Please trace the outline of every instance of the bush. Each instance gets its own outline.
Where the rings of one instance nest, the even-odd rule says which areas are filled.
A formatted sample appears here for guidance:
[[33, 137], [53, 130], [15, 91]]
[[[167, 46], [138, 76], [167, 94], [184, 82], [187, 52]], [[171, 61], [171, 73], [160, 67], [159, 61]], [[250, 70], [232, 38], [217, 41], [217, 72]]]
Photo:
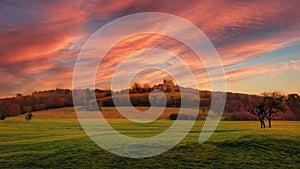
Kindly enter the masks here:
[[224, 113], [222, 116], [222, 120], [225, 121], [249, 121], [258, 120], [256, 116], [248, 112], [242, 111], [244, 112], [238, 112], [228, 113]]
[[3, 113], [1, 113], [0, 116], [0, 120], [5, 120], [7, 116]]
[[3, 107], [1, 103], [0, 104], [0, 120], [5, 120], [7, 116], [7, 114]]
[[170, 114], [169, 119], [170, 120], [178, 120], [176, 119], [181, 120], [196, 120], [196, 117], [191, 114], [178, 114], [172, 113], [174, 114]]
[[178, 114], [172, 113], [174, 114], [170, 114], [169, 119], [170, 120], [176, 120], [178, 116]]

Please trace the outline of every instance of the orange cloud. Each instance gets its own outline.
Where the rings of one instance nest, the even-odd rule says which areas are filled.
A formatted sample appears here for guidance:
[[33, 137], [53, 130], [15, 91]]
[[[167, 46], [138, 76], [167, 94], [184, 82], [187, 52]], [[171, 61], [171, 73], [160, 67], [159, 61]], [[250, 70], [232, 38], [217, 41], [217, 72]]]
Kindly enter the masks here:
[[[105, 24], [119, 17], [129, 14], [148, 11], [170, 13], [189, 20], [205, 33], [212, 41], [216, 48], [225, 67], [228, 82], [232, 82], [246, 78], [256, 78], [251, 74], [255, 74], [259, 71], [268, 74], [278, 71], [272, 65], [282, 66], [286, 69], [300, 70], [298, 60], [286, 60], [289, 66], [276, 65], [282, 63], [271, 63], [265, 66], [255, 65], [244, 68], [238, 67], [232, 70], [227, 67], [243, 62], [252, 62], [248, 60], [291, 45], [295, 42], [300, 41], [300, 20], [299, 1], [284, 2], [280, 1], [252, 1], [248, 2], [224, 1], [176, 1], [172, 2], [151, 0], [147, 1], [138, 1], [130, 0], [114, 2], [104, 1], [90, 1], [76, 0], [68, 3], [59, 1], [27, 2], [3, 2], [0, 8], [0, 68], [1, 74], [0, 97], [13, 95], [17, 92], [22, 91], [30, 92], [35, 90], [59, 87], [71, 88], [72, 73], [75, 60], [83, 44], [91, 34]], [[199, 83], [203, 86], [207, 84], [204, 66], [198, 58], [183, 44], [166, 37], [146, 34], [138, 36], [133, 36], [116, 45], [106, 56], [101, 65], [98, 74], [98, 82], [107, 85], [116, 67], [126, 56], [146, 47], [158, 47], [169, 50], [183, 59], [199, 77]], [[147, 78], [152, 78], [157, 75], [151, 74]], [[138, 58], [136, 62], [143, 63]], [[152, 24], [160, 28], [159, 24]], [[194, 35], [187, 35], [192, 39]]]

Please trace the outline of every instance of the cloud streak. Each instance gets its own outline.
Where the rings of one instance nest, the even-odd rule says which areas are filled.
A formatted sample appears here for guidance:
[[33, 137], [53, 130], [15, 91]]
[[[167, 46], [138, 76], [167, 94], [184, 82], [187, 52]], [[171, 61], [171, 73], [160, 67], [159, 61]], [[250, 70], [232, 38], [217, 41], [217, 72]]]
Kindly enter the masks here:
[[[105, 24], [119, 17], [129, 14], [148, 11], [169, 13], [186, 19], [197, 26], [211, 39], [219, 54], [226, 71], [226, 75], [229, 85], [245, 79], [255, 78], [258, 73], [276, 76], [276, 72], [283, 73], [287, 70], [300, 71], [299, 60], [295, 59], [291, 60], [287, 59], [282, 63], [271, 60], [265, 65], [257, 65], [250, 60], [254, 58], [259, 58], [264, 55], [291, 46], [300, 41], [300, 20], [299, 1], [289, 1], [288, 3], [280, 1], [252, 1], [248, 2], [224, 1], [173, 1], [171, 7], [168, 1], [135, 1], [131, 0], [115, 2], [103, 1], [90, 1], [76, 0], [71, 2], [51, 1], [32, 2], [12, 1], [3, 1], [0, 10], [0, 61], [1, 79], [0, 97], [10, 96], [20, 92], [29, 93], [33, 91], [61, 87], [71, 88], [71, 83], [74, 63], [82, 46], [91, 34]], [[189, 48], [173, 39], [156, 35], [145, 34], [131, 37], [117, 44], [105, 57], [99, 69], [97, 82], [104, 87], [110, 79], [117, 65], [128, 55], [138, 50], [148, 47], [159, 47], [170, 51], [182, 58], [199, 78], [199, 83], [201, 87], [209, 85], [203, 64], [197, 58]], [[248, 67], [234, 66], [241, 63], [247, 63]], [[154, 73], [150, 73], [148, 78], [152, 78]], [[142, 65], [144, 61], [136, 59]], [[161, 25], [153, 23], [157, 28]], [[176, 69], [176, 65], [168, 65]], [[284, 55], [291, 55], [287, 51]]]

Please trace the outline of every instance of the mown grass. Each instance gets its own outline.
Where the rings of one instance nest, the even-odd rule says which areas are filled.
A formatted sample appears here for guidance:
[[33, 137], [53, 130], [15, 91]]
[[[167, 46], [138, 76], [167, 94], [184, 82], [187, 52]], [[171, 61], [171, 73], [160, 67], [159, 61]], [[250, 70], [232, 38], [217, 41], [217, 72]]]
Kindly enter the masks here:
[[[76, 118], [71, 108], [64, 108], [33, 113], [33, 119], [30, 121], [25, 121], [24, 116], [12, 117], [0, 122], [0, 168], [300, 168], [300, 122], [284, 121], [274, 121], [272, 129], [260, 129], [257, 121], [237, 121], [233, 122], [229, 121], [222, 121], [217, 129], [210, 139], [203, 144], [198, 144], [198, 138], [204, 121], [197, 121], [191, 131], [183, 141], [174, 148], [158, 156], [140, 159], [135, 159], [117, 156], [102, 149], [87, 137]], [[152, 123], [143, 125], [134, 123], [122, 119], [110, 120], [110, 124], [124, 134], [134, 137], [138, 137], [142, 135], [146, 132], [154, 135], [159, 133], [174, 122], [165, 120], [158, 120]]]

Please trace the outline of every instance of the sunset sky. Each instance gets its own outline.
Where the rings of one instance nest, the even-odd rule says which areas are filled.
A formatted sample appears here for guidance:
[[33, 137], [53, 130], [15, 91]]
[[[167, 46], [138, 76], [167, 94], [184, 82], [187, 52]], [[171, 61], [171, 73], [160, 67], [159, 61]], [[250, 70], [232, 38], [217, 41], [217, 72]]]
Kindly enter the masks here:
[[[300, 93], [300, 1], [296, 0], [292, 1], [234, 1], [154, 1], [150, 0], [136, 1], [131, 0], [115, 1], [92, 1], [76, 0], [64, 1], [60, 0], [54, 1], [5, 1], [0, 1], [0, 75], [1, 79], [0, 88], [0, 97], [14, 96], [18, 93], [29, 94], [34, 91], [61, 88], [72, 88], [72, 78], [75, 62], [84, 44], [93, 33], [106, 24], [120, 17], [140, 12], [160, 12], [179, 16], [191, 22], [204, 32], [214, 45], [219, 55], [225, 70], [228, 91], [232, 92], [251, 93], [258, 94], [265, 91], [280, 91], [285, 94], [292, 93]], [[106, 84], [111, 78], [118, 64], [128, 55], [138, 50], [149, 47], [160, 47], [178, 54], [190, 67], [196, 75], [200, 89], [209, 89], [209, 84], [202, 65], [187, 47], [171, 38], [148, 34], [144, 34], [125, 39], [111, 49], [100, 66], [97, 81], [100, 88], [107, 88]], [[159, 76], [160, 72], [147, 72], [143, 82], [150, 83], [161, 81], [164, 76]], [[159, 62], [174, 69], [177, 64], [168, 58], [161, 57]], [[142, 64], [147, 61], [136, 56], [135, 64]], [[131, 67], [127, 66], [129, 72]]]

